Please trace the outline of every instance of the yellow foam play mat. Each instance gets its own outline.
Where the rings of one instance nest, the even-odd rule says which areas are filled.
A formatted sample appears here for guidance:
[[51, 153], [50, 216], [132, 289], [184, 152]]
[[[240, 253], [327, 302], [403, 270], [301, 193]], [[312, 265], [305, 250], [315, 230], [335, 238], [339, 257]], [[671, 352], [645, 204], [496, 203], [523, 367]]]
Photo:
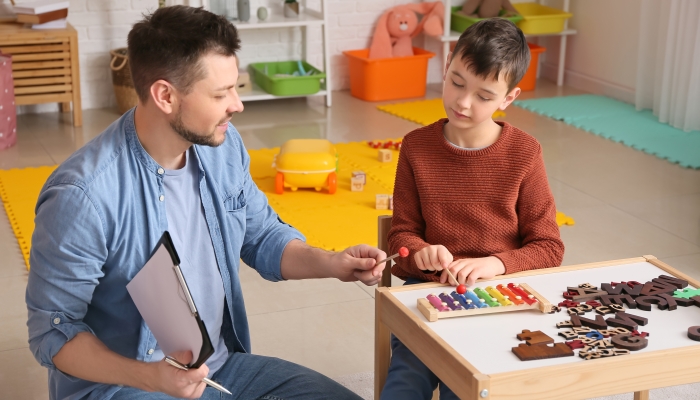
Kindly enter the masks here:
[[[447, 117], [441, 97], [436, 99], [424, 100], [376, 106], [378, 109], [398, 117], [426, 126], [440, 119]], [[493, 114], [493, 118], [505, 117], [505, 112], [498, 110]]]
[[[376, 194], [392, 194], [398, 155], [398, 151], [391, 149], [391, 161], [383, 162], [378, 159], [378, 150], [369, 146], [366, 142], [336, 143], [338, 155], [337, 191], [332, 196], [324, 190], [317, 192], [313, 189], [299, 189], [293, 192], [287, 188], [282, 195], [275, 194], [275, 182], [276, 170], [272, 168], [273, 160], [280, 148], [249, 150], [251, 161], [250, 172], [257, 185], [266, 195], [270, 204], [284, 221], [299, 229], [306, 236], [309, 245], [337, 251], [358, 243], [377, 245], [377, 216], [390, 215], [392, 211], [375, 209]], [[34, 168], [0, 170], [0, 196], [28, 268], [31, 237], [34, 227], [34, 208], [41, 188], [55, 166]], [[362, 171], [367, 175], [363, 191], [351, 191], [350, 184], [353, 171]], [[574, 220], [558, 211], [556, 220], [559, 225], [573, 225]]]

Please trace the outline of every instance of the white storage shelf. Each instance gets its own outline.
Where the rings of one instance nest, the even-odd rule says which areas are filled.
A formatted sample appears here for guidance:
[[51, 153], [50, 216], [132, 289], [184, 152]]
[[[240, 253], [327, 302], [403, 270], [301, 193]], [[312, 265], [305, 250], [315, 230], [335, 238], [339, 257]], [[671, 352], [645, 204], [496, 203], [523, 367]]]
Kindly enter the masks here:
[[322, 31], [322, 39], [323, 43], [322, 47], [324, 64], [320, 69], [324, 72], [326, 76], [319, 92], [309, 95], [276, 96], [268, 93], [263, 90], [254, 83], [255, 78], [252, 72], [251, 75], [252, 91], [240, 95], [242, 102], [253, 101], [316, 96], [326, 96], [326, 106], [331, 107], [331, 91], [326, 89], [331, 79], [330, 62], [328, 48], [328, 40], [327, 9], [326, 0], [321, 0], [321, 9], [317, 10], [311, 9], [306, 7], [306, 1], [300, 0], [301, 11], [298, 18], [286, 18], [281, 14], [271, 13], [265, 21], [258, 20], [256, 16], [252, 13], [250, 20], [246, 22], [236, 21], [231, 22], [240, 30], [269, 29], [274, 29], [300, 27], [302, 31], [302, 60], [306, 61], [306, 56], [309, 43], [306, 27], [321, 27]]

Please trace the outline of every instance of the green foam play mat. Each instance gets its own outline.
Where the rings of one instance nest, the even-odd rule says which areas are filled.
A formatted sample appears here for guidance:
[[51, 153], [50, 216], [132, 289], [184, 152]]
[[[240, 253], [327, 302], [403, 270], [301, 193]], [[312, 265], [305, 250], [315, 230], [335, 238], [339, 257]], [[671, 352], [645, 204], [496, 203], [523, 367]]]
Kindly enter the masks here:
[[633, 105], [598, 95], [578, 95], [571, 96], [526, 100], [513, 102], [516, 106], [563, 122], [599, 136], [603, 137], [680, 165], [684, 167], [700, 169], [700, 131], [685, 132], [664, 123], [659, 122], [657, 117], [649, 110], [637, 111]]

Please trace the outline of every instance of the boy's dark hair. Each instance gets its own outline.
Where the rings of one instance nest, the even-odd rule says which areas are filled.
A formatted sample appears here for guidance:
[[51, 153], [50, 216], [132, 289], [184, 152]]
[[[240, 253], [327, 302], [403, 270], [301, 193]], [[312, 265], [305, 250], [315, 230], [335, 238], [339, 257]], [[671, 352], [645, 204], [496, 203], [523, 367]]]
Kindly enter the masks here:
[[150, 15], [144, 16], [143, 20], [135, 24], [128, 35], [128, 56], [134, 86], [140, 100], [145, 103], [148, 99], [151, 85], [158, 80], [162, 79], [172, 84], [179, 90], [189, 94], [194, 83], [204, 78], [204, 71], [200, 62], [201, 57], [211, 52], [225, 56], [234, 56], [240, 47], [240, 40], [236, 28], [224, 18], [203, 9], [184, 6], [173, 6], [158, 9]]
[[490, 77], [497, 79], [503, 72], [507, 83], [509, 92], [518, 84], [527, 70], [530, 62], [530, 52], [523, 33], [510, 21], [500, 18], [493, 18], [480, 21], [472, 25], [463, 32], [459, 38], [452, 53], [453, 61], [458, 55], [461, 60], [467, 64], [469, 70], [476, 75], [485, 79]]

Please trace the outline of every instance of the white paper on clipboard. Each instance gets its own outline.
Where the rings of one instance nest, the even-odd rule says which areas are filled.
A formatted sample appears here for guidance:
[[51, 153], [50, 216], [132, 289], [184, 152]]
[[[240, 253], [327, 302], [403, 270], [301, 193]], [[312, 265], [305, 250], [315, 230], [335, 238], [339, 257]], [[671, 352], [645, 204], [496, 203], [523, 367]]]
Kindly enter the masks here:
[[196, 319], [192, 314], [183, 290], [176, 275], [172, 258], [165, 246], [162, 242], [151, 258], [126, 287], [132, 299], [149, 328], [153, 333], [160, 347], [165, 355], [169, 355], [179, 351], [192, 351], [192, 360], [197, 360], [202, 349], [203, 339]]

